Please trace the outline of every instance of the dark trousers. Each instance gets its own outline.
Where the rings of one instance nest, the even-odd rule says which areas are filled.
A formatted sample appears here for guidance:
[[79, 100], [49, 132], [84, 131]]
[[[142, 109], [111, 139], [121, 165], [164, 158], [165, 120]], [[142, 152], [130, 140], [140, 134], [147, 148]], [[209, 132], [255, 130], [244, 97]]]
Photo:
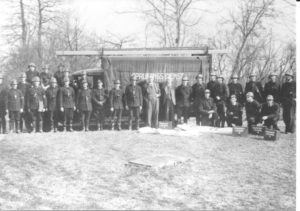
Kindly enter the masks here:
[[43, 125], [42, 112], [38, 111], [38, 109], [30, 109], [29, 114], [30, 119], [32, 126], [33, 131], [40, 131], [41, 133]]
[[104, 124], [105, 116], [105, 111], [104, 107], [98, 107], [100, 108], [95, 108], [94, 111], [95, 117], [96, 115], [97, 123], [100, 124], [101, 129], [102, 128]]
[[71, 128], [72, 126], [74, 114], [74, 112], [73, 108], [64, 108], [64, 117], [63, 124], [64, 128], [66, 127], [70, 127], [71, 130], [73, 128]]
[[228, 115], [227, 118], [227, 123], [229, 127], [232, 127], [234, 123], [235, 126], [242, 126], [242, 116], [238, 116]]
[[295, 131], [295, 126], [296, 108], [296, 103], [294, 102], [292, 103], [287, 103], [283, 105], [283, 120], [285, 124], [286, 128], [285, 130], [286, 134], [288, 132], [294, 133]]
[[180, 122], [181, 120], [182, 115], [184, 119], [184, 124], [185, 122], [186, 124], [189, 117], [189, 106], [178, 106], [177, 109], [178, 121]]
[[165, 103], [162, 105], [162, 109], [164, 120], [165, 121], [170, 121], [174, 122], [174, 113], [175, 113], [174, 111], [175, 107], [172, 101], [168, 99], [167, 99]]
[[252, 132], [252, 128], [250, 127], [257, 125], [259, 121], [259, 118], [256, 116], [248, 116], [247, 119], [248, 128], [248, 132], [251, 133]]
[[56, 129], [58, 126], [58, 111], [56, 110], [52, 111], [48, 111], [48, 116], [51, 130], [52, 129]]
[[152, 127], [158, 128], [158, 121], [159, 105], [159, 101], [156, 97], [156, 99], [149, 99], [148, 103], [147, 101], [147, 107], [146, 105], [147, 111], [147, 126]]
[[135, 123], [137, 128], [139, 128], [139, 122], [140, 110], [139, 106], [135, 107], [129, 107], [129, 125], [130, 129], [132, 126], [132, 122], [133, 118], [135, 119]]
[[210, 119], [208, 114], [202, 114], [201, 125], [204, 126], [210, 126], [215, 127], [216, 125], [216, 123], [218, 119], [218, 115], [217, 113], [213, 113], [211, 118]]
[[83, 128], [83, 129], [87, 130], [89, 129], [89, 125], [91, 113], [93, 111], [80, 111], [81, 117], [81, 121], [83, 125], [82, 124]]
[[16, 133], [19, 129], [20, 117], [20, 111], [9, 111], [9, 116], [10, 130], [14, 130], [15, 127]]
[[30, 122], [28, 117], [28, 115], [29, 117], [28, 112], [24, 111], [24, 112], [20, 114], [20, 130], [23, 131], [24, 131], [24, 129], [28, 130], [30, 126], [29, 125], [30, 123], [28, 122]]
[[194, 108], [196, 120], [196, 125], [200, 125], [200, 124], [202, 121], [202, 115], [199, 108], [199, 105], [195, 105]]
[[2, 128], [2, 133], [6, 133], [6, 121], [5, 117], [6, 113], [4, 112], [5, 113], [0, 113], [0, 131]]
[[264, 121], [264, 127], [265, 125], [268, 129], [272, 129], [279, 130], [278, 126], [277, 125], [278, 119], [280, 118], [269, 118], [265, 120]]
[[122, 115], [123, 110], [121, 109], [114, 109], [113, 113], [112, 111], [111, 121], [112, 127], [114, 127], [115, 121], [116, 117], [117, 119], [117, 123], [119, 127], [121, 127], [121, 123]]
[[226, 121], [225, 114], [225, 102], [221, 101], [220, 101], [216, 103], [217, 109], [218, 119], [217, 123], [217, 127], [224, 127], [225, 125], [225, 119]]

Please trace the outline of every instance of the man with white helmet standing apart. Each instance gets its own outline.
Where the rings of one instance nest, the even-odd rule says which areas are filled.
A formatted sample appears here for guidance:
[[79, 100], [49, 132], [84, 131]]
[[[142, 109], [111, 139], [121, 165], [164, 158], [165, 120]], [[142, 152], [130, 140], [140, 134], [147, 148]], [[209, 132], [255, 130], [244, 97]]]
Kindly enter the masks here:
[[40, 83], [40, 78], [36, 76], [32, 78], [33, 86], [28, 91], [28, 95], [26, 101], [27, 106], [30, 117], [32, 124], [32, 132], [43, 132], [43, 119], [42, 117], [43, 113], [47, 108], [47, 101], [45, 93], [45, 91], [41, 88]]

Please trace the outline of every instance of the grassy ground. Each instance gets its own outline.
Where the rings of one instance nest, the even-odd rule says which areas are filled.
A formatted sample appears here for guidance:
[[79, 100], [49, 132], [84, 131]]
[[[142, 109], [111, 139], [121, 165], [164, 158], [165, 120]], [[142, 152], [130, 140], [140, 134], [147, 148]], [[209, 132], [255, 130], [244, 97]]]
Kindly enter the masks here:
[[[282, 135], [280, 140], [276, 142], [264, 141], [256, 137], [242, 138], [213, 134], [207, 134], [200, 137], [178, 137], [144, 134], [125, 131], [119, 132], [103, 131], [105, 132], [73, 133], [39, 134], [7, 135], [0, 142], [0, 209], [211, 209], [273, 209], [278, 210], [295, 209], [295, 185], [296, 180], [295, 165], [295, 135]], [[150, 155], [167, 153], [189, 158], [186, 162], [176, 166], [167, 167], [157, 170], [131, 170], [126, 164], [130, 160]]]

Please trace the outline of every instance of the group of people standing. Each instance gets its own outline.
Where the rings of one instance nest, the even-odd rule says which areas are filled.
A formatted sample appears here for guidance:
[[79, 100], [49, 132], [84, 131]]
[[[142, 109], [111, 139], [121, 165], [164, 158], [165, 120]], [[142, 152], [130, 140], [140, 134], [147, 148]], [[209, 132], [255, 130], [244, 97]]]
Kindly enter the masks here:
[[223, 76], [210, 72], [210, 80], [206, 85], [203, 81], [203, 77], [200, 73], [196, 77], [197, 82], [190, 87], [188, 76], [183, 76], [181, 85], [174, 88], [172, 78], [167, 78], [165, 83], [158, 85], [151, 76], [143, 86], [137, 85], [137, 79], [133, 74], [130, 78], [130, 84], [122, 90], [120, 80], [115, 80], [113, 88], [109, 91], [103, 87], [103, 83], [100, 79], [92, 90], [89, 86], [86, 74], [83, 74], [79, 85], [73, 79], [68, 70], [61, 63], [58, 67], [58, 71], [53, 75], [49, 74], [48, 65], [43, 66], [43, 72], [37, 72], [35, 64], [30, 63], [27, 71], [21, 74], [19, 83], [16, 79], [11, 81], [11, 89], [5, 89], [0, 76], [0, 127], [3, 133], [7, 133], [5, 117], [9, 113], [9, 130], [19, 133], [24, 131], [33, 132], [42, 132], [45, 121], [50, 125], [50, 131], [57, 132], [58, 123], [62, 121], [63, 131], [73, 131], [74, 111], [79, 111], [83, 130], [89, 131], [90, 118], [93, 111], [97, 121], [97, 130], [103, 130], [106, 113], [105, 107], [108, 106], [111, 113], [110, 129], [122, 130], [121, 120], [124, 109], [129, 112], [128, 129], [140, 129], [140, 115], [143, 108], [146, 116], [146, 126], [158, 128], [159, 113], [161, 113], [164, 121], [170, 121], [174, 124], [187, 123], [191, 112], [191, 107], [195, 112], [197, 125], [206, 125], [224, 128], [226, 121], [228, 126], [242, 126], [243, 122], [242, 116], [244, 106], [249, 129], [254, 125], [262, 123], [268, 127], [278, 130], [278, 123], [281, 103], [283, 110], [283, 119], [286, 126], [286, 134], [295, 132], [296, 86], [292, 73], [285, 73], [286, 80], [281, 87], [278, 83], [276, 74], [270, 74], [270, 80], [264, 86], [256, 80], [256, 74], [251, 74], [244, 90], [239, 82], [236, 74], [232, 75], [230, 84], [225, 84]]

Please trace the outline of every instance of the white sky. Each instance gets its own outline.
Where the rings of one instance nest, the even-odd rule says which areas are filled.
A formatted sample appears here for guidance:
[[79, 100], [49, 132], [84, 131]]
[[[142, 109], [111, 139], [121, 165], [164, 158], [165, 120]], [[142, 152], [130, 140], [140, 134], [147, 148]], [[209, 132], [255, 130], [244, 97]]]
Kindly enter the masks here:
[[[81, 21], [87, 31], [96, 33], [100, 35], [105, 35], [108, 31], [121, 36], [134, 35], [138, 40], [138, 45], [143, 48], [145, 44], [145, 29], [146, 23], [142, 16], [136, 13], [122, 13], [126, 11], [136, 11], [141, 8], [143, 8], [142, 0], [65, 0], [64, 2], [65, 6], [75, 12]], [[234, 10], [236, 8], [238, 0], [209, 0], [204, 2], [199, 3], [199, 7], [212, 11], [212, 13], [202, 13], [202, 18], [200, 23], [197, 28], [204, 37], [209, 37], [215, 33], [217, 23], [225, 17], [228, 12], [228, 9]], [[281, 11], [280, 18], [277, 22], [272, 22], [272, 23], [276, 41], [281, 42], [285, 42], [289, 39], [294, 37], [296, 34], [290, 31], [295, 31], [295, 8], [288, 7], [282, 0], [276, 0], [276, 7]], [[3, 30], [3, 26], [8, 23], [11, 11], [7, 6], [7, 0], [0, 0], [0, 29]], [[2, 49], [7, 45], [2, 35], [0, 38], [0, 42]], [[290, 0], [293, 4], [295, 0]], [[194, 12], [199, 14], [199, 10]]]

